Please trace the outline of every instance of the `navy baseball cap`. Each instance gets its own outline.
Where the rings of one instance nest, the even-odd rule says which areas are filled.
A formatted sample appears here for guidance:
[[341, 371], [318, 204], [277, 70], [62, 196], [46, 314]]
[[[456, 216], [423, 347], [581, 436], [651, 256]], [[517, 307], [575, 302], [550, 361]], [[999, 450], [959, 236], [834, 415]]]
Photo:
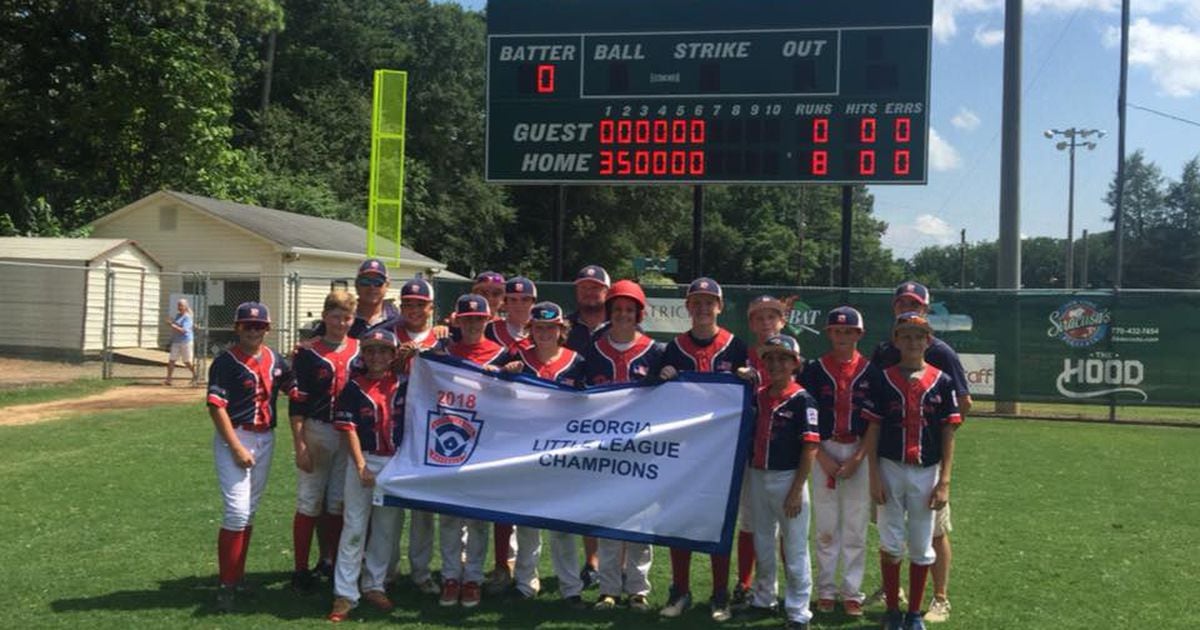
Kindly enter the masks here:
[[722, 289], [716, 281], [707, 277], [701, 277], [692, 281], [686, 293], [686, 297], [690, 297], [694, 295], [710, 295], [719, 299], [723, 299]]
[[785, 314], [787, 310], [784, 304], [779, 300], [773, 296], [769, 295], [763, 295], [755, 297], [751, 300], [748, 309], [748, 316], [762, 309], [772, 309], [778, 311], [781, 316]]
[[933, 332], [932, 327], [925, 316], [918, 312], [911, 311], [899, 314], [895, 321], [893, 330], [898, 330], [904, 328], [919, 328], [931, 334]]
[[491, 317], [490, 307], [486, 298], [477, 294], [466, 294], [458, 298], [456, 303], [455, 312], [455, 317]]
[[548, 301], [544, 301], [536, 304], [532, 307], [531, 312], [530, 324], [539, 323], [549, 323], [565, 325], [562, 309], [558, 304]]
[[530, 296], [536, 299], [537, 295], [537, 290], [535, 284], [530, 280], [522, 276], [517, 276], [508, 280], [506, 284], [505, 291], [506, 295], [514, 295], [521, 296], [525, 295]]
[[930, 302], [930, 293], [927, 287], [920, 283], [913, 281], [907, 281], [896, 287], [893, 301], [901, 297], [910, 297], [918, 301], [923, 305], [928, 305]]
[[485, 271], [478, 274], [473, 281], [473, 286], [481, 284], [505, 284], [505, 279], [503, 275], [493, 271]]
[[386, 329], [378, 328], [365, 333], [359, 340], [360, 346], [382, 345], [394, 348], [398, 347], [398, 339], [392, 331]]
[[582, 282], [596, 282], [601, 284], [606, 287], [611, 287], [611, 280], [607, 271], [602, 267], [598, 265], [587, 265], [581, 269], [577, 274], [574, 283], [578, 284]]
[[859, 330], [864, 330], [863, 317], [859, 311], [849, 306], [842, 306], [831, 310], [827, 315], [826, 328], [837, 327], [853, 328]]
[[381, 277], [386, 280], [389, 279], [388, 271], [384, 262], [377, 258], [368, 258], [362, 262], [358, 269], [357, 276], [363, 276], [376, 275]]
[[788, 335], [776, 335], [767, 339], [758, 354], [763, 357], [772, 352], [783, 352], [791, 355], [799, 360], [801, 356], [800, 345], [798, 341], [793, 337]]
[[430, 302], [434, 299], [433, 288], [428, 281], [418, 278], [406, 281], [401, 289], [401, 300], [408, 299]]
[[269, 311], [266, 305], [252, 301], [239, 304], [236, 312], [235, 323], [249, 323], [253, 322], [269, 324], [271, 323]]

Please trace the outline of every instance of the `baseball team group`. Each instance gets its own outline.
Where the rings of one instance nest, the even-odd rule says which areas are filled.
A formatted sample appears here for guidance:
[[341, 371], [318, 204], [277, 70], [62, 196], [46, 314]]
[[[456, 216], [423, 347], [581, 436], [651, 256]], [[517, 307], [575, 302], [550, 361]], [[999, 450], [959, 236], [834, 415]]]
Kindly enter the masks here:
[[[769, 294], [752, 299], [745, 314], [755, 339], [751, 346], [718, 324], [726, 303], [719, 283], [700, 277], [689, 284], [685, 302], [691, 326], [664, 345], [641, 332], [648, 301], [634, 280], [612, 281], [603, 267], [586, 265], [574, 280], [576, 310], [568, 315], [557, 303], [539, 300], [534, 281], [482, 272], [441, 324], [434, 317], [434, 287], [424, 279], [408, 279], [399, 289], [399, 306], [386, 298], [392, 283], [384, 261], [368, 258], [358, 269], [353, 292], [337, 289], [327, 296], [316, 333], [286, 356], [263, 343], [272, 322], [266, 305], [250, 301], [236, 308], [236, 343], [212, 361], [208, 376], [207, 409], [216, 428], [213, 449], [225, 509], [218, 538], [218, 609], [230, 612], [247, 594], [244, 572], [257, 507], [267, 483], [272, 458], [277, 395], [286, 394], [298, 482], [293, 528], [293, 589], [311, 593], [324, 578], [332, 581], [334, 600], [328, 619], [343, 622], [362, 601], [384, 612], [395, 608], [387, 593], [397, 580], [404, 509], [371, 505], [375, 479], [402, 441], [408, 372], [416, 353], [445, 354], [489, 371], [519, 373], [580, 389], [599, 384], [670, 380], [687, 371], [734, 373], [754, 387], [754, 432], [740, 496], [736, 580], [730, 593], [730, 555], [712, 554], [711, 618], [719, 623], [737, 615], [778, 613], [777, 558], [782, 560], [786, 582], [782, 606], [788, 628], [807, 628], [814, 614], [831, 614], [840, 605], [846, 615], [859, 618], [872, 598], [886, 602], [885, 629], [917, 629], [949, 617], [950, 497], [955, 432], [972, 403], [961, 363], [953, 350], [934, 335], [927, 318], [930, 291], [918, 282], [904, 282], [894, 290], [892, 328], [869, 358], [858, 350], [865, 333], [862, 313], [847, 305], [829, 311], [825, 325], [830, 351], [807, 361], [796, 338], [783, 334], [788, 308]], [[538, 596], [542, 531], [533, 528], [409, 510], [407, 581], [445, 607], [476, 607], [484, 596], [528, 599]], [[572, 608], [650, 610], [652, 547], [648, 544], [584, 537], [582, 562], [574, 534], [550, 531], [547, 537], [561, 599]], [[692, 605], [690, 550], [669, 549], [672, 583], [660, 616], [679, 617]], [[882, 587], [869, 598], [863, 591], [868, 525], [877, 523]], [[809, 523], [815, 530], [816, 580], [810, 564]], [[901, 585], [901, 564], [908, 557], [907, 599]], [[494, 547], [494, 568], [484, 573], [489, 543]], [[435, 550], [440, 554], [440, 580], [431, 572]], [[924, 593], [931, 572], [934, 592], [927, 608]], [[582, 593], [598, 586], [598, 598], [585, 603]], [[310, 565], [314, 539], [318, 558]]]

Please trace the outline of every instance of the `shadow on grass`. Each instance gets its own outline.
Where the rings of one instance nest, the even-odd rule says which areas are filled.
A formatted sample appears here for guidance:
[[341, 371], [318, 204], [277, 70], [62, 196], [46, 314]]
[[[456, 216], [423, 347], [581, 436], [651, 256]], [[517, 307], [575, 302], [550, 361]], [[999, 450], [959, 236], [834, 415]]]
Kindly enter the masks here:
[[[440, 607], [436, 596], [419, 593], [406, 576], [388, 591], [397, 606], [391, 613], [383, 613], [364, 603], [353, 611], [352, 619], [378, 623], [425, 625], [459, 628], [529, 628], [553, 621], [555, 628], [683, 628], [706, 627], [741, 628], [774, 628], [782, 625], [782, 616], [741, 613], [722, 625], [711, 621], [707, 604], [701, 601], [677, 620], [660, 619], [656, 611], [641, 613], [622, 607], [610, 612], [597, 612], [590, 610], [590, 602], [597, 598], [594, 590], [585, 595], [589, 608], [581, 610], [570, 607], [558, 598], [556, 577], [542, 579], [542, 594], [532, 601], [513, 596], [485, 596], [480, 607], [469, 611], [459, 607]], [[162, 610], [190, 611], [193, 618], [217, 617], [215, 576], [189, 576], [160, 582], [157, 589], [127, 590], [87, 597], [57, 599], [49, 605], [56, 614], [100, 611], [127, 612]], [[269, 616], [279, 620], [323, 620], [329, 612], [333, 597], [331, 584], [323, 582], [310, 593], [299, 593], [290, 588], [291, 572], [259, 572], [246, 576], [254, 592], [238, 596], [234, 612], [228, 614], [228, 618]], [[839, 610], [837, 614], [817, 616], [812, 628], [860, 628], [877, 627], [877, 613], [858, 619], [847, 617]]]

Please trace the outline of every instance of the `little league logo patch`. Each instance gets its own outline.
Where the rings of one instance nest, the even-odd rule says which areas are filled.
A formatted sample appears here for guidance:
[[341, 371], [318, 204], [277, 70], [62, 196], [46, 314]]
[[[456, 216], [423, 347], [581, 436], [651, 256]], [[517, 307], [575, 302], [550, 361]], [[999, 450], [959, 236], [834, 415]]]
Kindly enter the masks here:
[[1111, 322], [1111, 315], [1109, 311], [1100, 308], [1094, 303], [1084, 300], [1075, 300], [1065, 304], [1048, 316], [1051, 326], [1047, 331], [1047, 337], [1056, 337], [1073, 347], [1088, 347], [1105, 338]]
[[427, 413], [427, 438], [425, 464], [429, 466], [446, 467], [459, 467], [466, 463], [473, 453], [477, 444], [483, 421], [476, 418], [475, 411], [468, 411], [440, 407]]

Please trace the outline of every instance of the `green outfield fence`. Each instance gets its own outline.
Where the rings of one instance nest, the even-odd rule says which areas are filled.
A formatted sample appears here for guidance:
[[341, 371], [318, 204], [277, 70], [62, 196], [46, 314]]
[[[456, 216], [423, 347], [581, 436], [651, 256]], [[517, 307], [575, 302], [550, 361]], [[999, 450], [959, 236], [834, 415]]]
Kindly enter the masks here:
[[[1200, 291], [935, 290], [930, 318], [937, 335], [955, 348], [963, 359], [974, 398], [982, 400], [1138, 406], [1200, 407], [1200, 388], [1195, 387], [1200, 370]], [[741, 337], [751, 339], [745, 315], [749, 299], [762, 294], [774, 295], [789, 304], [788, 331], [800, 340], [806, 356], [816, 357], [828, 348], [821, 331], [826, 313], [833, 307], [849, 304], [864, 313], [867, 329], [862, 349], [866, 353], [889, 334], [892, 289], [837, 289], [804, 287], [724, 286], [726, 304], [720, 323]], [[650, 307], [644, 326], [648, 333], [663, 340], [688, 326], [683, 297], [685, 286], [645, 287]], [[539, 298], [556, 301], [570, 312], [574, 304], [573, 286], [568, 283], [538, 283]], [[469, 290], [468, 282], [438, 281], [436, 285], [439, 313], [449, 313], [457, 296]]]

